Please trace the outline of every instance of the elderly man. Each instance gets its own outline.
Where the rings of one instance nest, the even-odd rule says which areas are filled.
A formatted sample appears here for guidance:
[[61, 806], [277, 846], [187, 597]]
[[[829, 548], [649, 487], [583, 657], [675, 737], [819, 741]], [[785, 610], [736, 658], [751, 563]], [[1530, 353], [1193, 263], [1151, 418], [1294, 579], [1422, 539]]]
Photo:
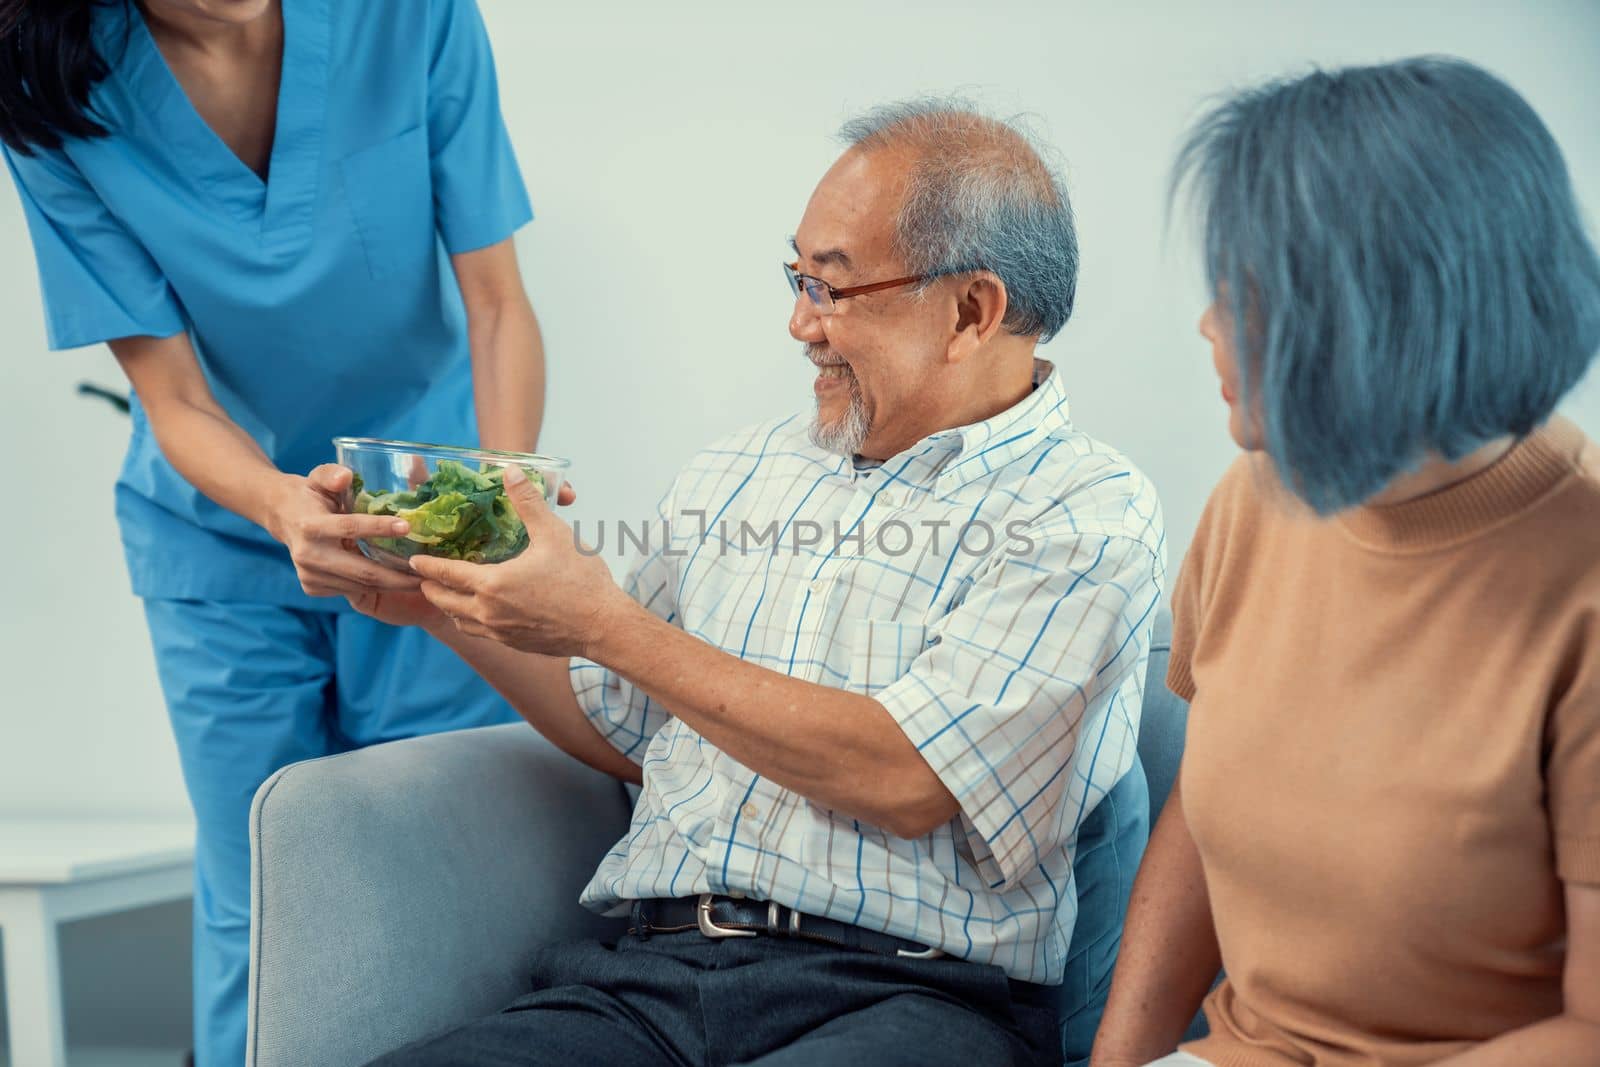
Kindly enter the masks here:
[[643, 786], [630, 832], [604, 859], [582, 897], [588, 907], [632, 917], [621, 941], [550, 947], [533, 962], [532, 992], [499, 1014], [390, 1054], [381, 1064], [1061, 1064], [1056, 999], [1073, 931], [1075, 838], [1086, 816], [1132, 766], [1149, 637], [1164, 571], [1160, 507], [1148, 482], [1121, 456], [1072, 427], [1061, 376], [1033, 353], [1069, 319], [1078, 260], [1071, 211], [1063, 186], [1019, 131], [960, 107], [926, 101], [883, 108], [845, 126], [849, 148], [818, 184], [793, 239], [791, 333], [816, 368], [814, 419], [800, 415], [739, 431], [700, 453], [677, 477], [660, 506], [666, 536], [633, 565], [622, 589], [523, 480], [508, 472], [507, 487], [530, 529], [531, 547], [518, 559], [492, 568], [417, 558], [422, 594], [357, 605], [391, 622], [425, 624], [478, 669], [537, 728], [573, 756]]

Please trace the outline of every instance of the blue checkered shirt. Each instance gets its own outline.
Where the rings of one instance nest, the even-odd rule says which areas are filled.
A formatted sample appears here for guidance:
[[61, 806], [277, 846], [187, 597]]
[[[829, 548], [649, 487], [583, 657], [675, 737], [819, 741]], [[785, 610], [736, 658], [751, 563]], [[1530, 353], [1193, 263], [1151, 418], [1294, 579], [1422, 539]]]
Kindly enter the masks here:
[[589, 661], [575, 660], [570, 676], [578, 701], [602, 735], [642, 767], [643, 786], [629, 832], [605, 857], [581, 898], [592, 909], [617, 913], [632, 899], [732, 892], [907, 938], [1038, 983], [1060, 983], [1077, 910], [1073, 870], [1077, 828], [1134, 761], [1150, 634], [1164, 576], [1164, 525], [1152, 485], [1123, 456], [1073, 428], [1059, 375], [1040, 360], [1032, 394], [990, 420], [934, 434], [878, 466], [862, 467], [808, 442], [809, 413], [740, 431], [698, 454], [676, 478], [653, 525], [629, 531], [630, 545], [643, 543], [624, 584], [654, 614], [742, 660], [798, 678], [871, 696], [890, 713], [960, 804], [957, 818], [914, 841], [811, 802], [730, 758], [621, 676]]

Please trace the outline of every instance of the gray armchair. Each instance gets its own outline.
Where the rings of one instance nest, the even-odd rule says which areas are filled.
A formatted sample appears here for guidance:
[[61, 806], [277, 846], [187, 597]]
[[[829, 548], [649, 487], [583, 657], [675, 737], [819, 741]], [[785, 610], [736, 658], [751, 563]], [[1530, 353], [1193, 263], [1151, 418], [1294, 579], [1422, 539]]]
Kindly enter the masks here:
[[[617, 935], [622, 921], [599, 918], [577, 905], [578, 894], [606, 851], [625, 833], [632, 806], [624, 786], [575, 762], [521, 724], [416, 738], [290, 766], [270, 778], [256, 795], [250, 822], [253, 873], [248, 1055], [250, 1067], [349, 1067], [457, 1022], [492, 1013], [526, 991], [526, 961], [533, 946], [553, 939]], [[1080, 830], [1077, 863], [1081, 907], [1062, 995], [1085, 1008], [1062, 1022], [1066, 1047], [1086, 1048], [1103, 1005], [1134, 872], [1148, 834], [1149, 812], [1170, 786], [1181, 747], [1186, 707], [1164, 687], [1168, 641], [1165, 617], [1157, 625], [1140, 740], [1140, 765], [1101, 802]]]

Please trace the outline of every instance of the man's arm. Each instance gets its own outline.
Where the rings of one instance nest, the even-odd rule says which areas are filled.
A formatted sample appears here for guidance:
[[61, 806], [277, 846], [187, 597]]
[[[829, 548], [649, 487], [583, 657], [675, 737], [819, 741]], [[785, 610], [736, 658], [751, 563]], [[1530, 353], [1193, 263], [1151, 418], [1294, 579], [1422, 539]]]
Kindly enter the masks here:
[[[997, 561], [944, 624], [938, 645], [922, 652], [906, 674], [871, 697], [815, 684], [742, 661], [679, 628], [615, 586], [602, 560], [578, 551], [570, 532], [514, 470], [507, 470], [506, 490], [530, 529], [530, 548], [519, 558], [488, 569], [417, 556], [411, 564], [425, 578], [422, 593], [468, 633], [530, 652], [584, 656], [634, 687], [733, 758], [818, 804], [871, 822], [904, 837], [920, 837], [964, 810], [993, 858], [986, 870], [998, 884], [1037, 863], [1039, 855], [1070, 831], [1074, 812], [1067, 803], [1077, 738], [1087, 716], [1110, 714], [1103, 697], [1140, 666], [1138, 631], [1159, 593], [1154, 555], [1142, 543], [1079, 533], [1068, 524], [1036, 539], [1033, 557]], [[1029, 780], [1028, 803], [1014, 811], [1006, 793], [1018, 779]], [[1028, 777], [1041, 765], [1055, 768], [1038, 783]]]
[[524, 289], [512, 239], [507, 239], [491, 246], [451, 257], [466, 309], [476, 411], [481, 445], [492, 450], [534, 452], [542, 423], [546, 378], [545, 355], [537, 319]]
[[[611, 584], [603, 604], [590, 604], [591, 628], [602, 640], [575, 651], [634, 684], [638, 691], [736, 759], [802, 795], [907, 837], [919, 837], [956, 815], [957, 803], [883, 706], [872, 698], [804, 681], [747, 663], [685, 632], [660, 611], [661, 579], [647, 560], [628, 577], [629, 593]], [[569, 658], [519, 650], [503, 642], [504, 632], [493, 638], [461, 594], [435, 588], [430, 599], [457, 622], [433, 615], [426, 628], [458, 653], [552, 743], [585, 762], [630, 781], [640, 781], [639, 768], [602, 735], [573, 692]], [[460, 580], [476, 578], [481, 609], [501, 597], [526, 595], [527, 581], [514, 575], [543, 540], [571, 545], [564, 525], [539, 522], [552, 516], [540, 503], [530, 530], [536, 544], [520, 559], [492, 568], [455, 572]], [[582, 573], [606, 568], [598, 558], [574, 555], [567, 564], [543, 568], [547, 590], [553, 592]], [[508, 492], [521, 509], [528, 506], [525, 481], [508, 472]], [[437, 562], [420, 556], [414, 566], [427, 575]], [[624, 709], [632, 719], [642, 716], [642, 709]]]
[[820, 805], [860, 819], [906, 838], [922, 837], [957, 814], [958, 803], [882, 704], [870, 697], [809, 682], [745, 662], [665, 622], [630, 601], [615, 608], [588, 657], [628, 679], [723, 752], [788, 789]]
[[418, 592], [368, 590], [348, 597], [355, 610], [389, 625], [421, 628], [456, 652], [502, 695], [524, 719], [560, 749], [600, 771], [637, 784], [641, 780], [638, 766], [630, 761], [602, 736], [573, 692], [567, 659], [520, 652], [496, 642], [471, 637], [461, 632], [449, 619]]
[[1141, 666], [1139, 631], [1158, 597], [1155, 557], [1138, 541], [1075, 532], [1064, 526], [1037, 532], [1030, 555], [996, 561], [971, 585], [962, 604], [937, 624], [938, 643], [922, 651], [902, 675], [869, 696], [803, 680], [745, 662], [680, 631], [671, 633], [627, 605], [605, 618], [590, 656], [634, 683], [729, 756], [820, 806], [864, 820], [907, 839], [920, 838], [962, 813], [982, 872], [997, 887], [1032, 869], [1075, 825], [1074, 772], [1103, 787], [1116, 768], [1096, 766], [1077, 742], [1112, 717], [1108, 695]]
[[603, 737], [579, 704], [570, 681], [569, 660], [515, 650], [491, 640], [466, 636], [445, 619], [426, 627], [431, 634], [454, 650], [512, 705], [523, 718], [561, 750], [604, 773], [638, 785], [642, 780], [640, 768]]

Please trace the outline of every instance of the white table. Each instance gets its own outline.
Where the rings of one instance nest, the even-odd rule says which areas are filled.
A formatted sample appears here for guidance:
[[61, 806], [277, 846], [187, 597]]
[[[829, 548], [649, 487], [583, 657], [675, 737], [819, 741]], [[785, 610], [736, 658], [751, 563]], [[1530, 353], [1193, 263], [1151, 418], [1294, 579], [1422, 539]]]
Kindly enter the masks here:
[[158, 820], [0, 817], [0, 931], [3, 935], [7, 1018], [10, 1034], [10, 1062], [17, 1067], [65, 1067], [65, 1044], [57, 935], [57, 924], [185, 898], [192, 896], [193, 828], [189, 821]]

